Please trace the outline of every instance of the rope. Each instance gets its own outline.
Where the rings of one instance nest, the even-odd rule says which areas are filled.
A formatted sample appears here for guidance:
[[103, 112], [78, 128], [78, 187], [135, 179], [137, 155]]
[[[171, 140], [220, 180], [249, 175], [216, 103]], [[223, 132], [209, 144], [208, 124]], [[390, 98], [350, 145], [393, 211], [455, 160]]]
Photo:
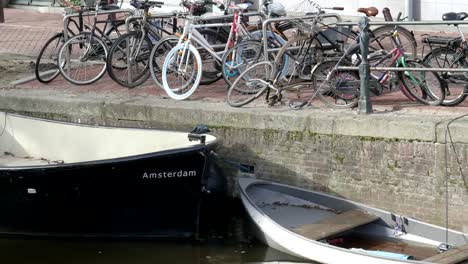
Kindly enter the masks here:
[[[466, 114], [455, 118], [451, 120], [447, 123], [445, 134], [445, 153], [444, 157], [445, 165], [445, 195], [446, 201], [445, 208], [446, 220], [445, 218], [446, 224], [446, 232], [445, 237], [446, 243], [448, 246], [449, 224], [449, 209], [448, 180], [449, 175], [448, 174], [448, 147], [449, 149], [448, 137], [450, 140], [450, 145], [455, 155], [456, 160], [460, 174], [462, 178], [466, 189], [468, 189], [468, 185], [462, 169], [461, 162], [456, 150], [452, 135], [450, 129], [450, 125], [456, 121], [463, 118], [468, 116], [468, 114]], [[465, 235], [464, 237], [465, 241], [468, 241]]]
[[241, 164], [238, 162], [233, 161], [222, 158], [216, 153], [216, 152], [212, 151], [209, 153], [214, 156], [217, 159], [231, 166], [241, 170], [248, 171], [249, 169], [249, 167]]

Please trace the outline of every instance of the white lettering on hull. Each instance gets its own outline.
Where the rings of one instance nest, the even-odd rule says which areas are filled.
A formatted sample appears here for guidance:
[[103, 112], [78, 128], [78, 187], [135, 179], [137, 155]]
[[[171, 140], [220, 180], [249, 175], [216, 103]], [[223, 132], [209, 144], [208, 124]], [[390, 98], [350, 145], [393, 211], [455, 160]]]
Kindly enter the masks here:
[[144, 172], [142, 176], [142, 179], [154, 179], [173, 178], [179, 178], [192, 177], [196, 177], [196, 171], [189, 171], [179, 170], [181, 171], [163, 172]]

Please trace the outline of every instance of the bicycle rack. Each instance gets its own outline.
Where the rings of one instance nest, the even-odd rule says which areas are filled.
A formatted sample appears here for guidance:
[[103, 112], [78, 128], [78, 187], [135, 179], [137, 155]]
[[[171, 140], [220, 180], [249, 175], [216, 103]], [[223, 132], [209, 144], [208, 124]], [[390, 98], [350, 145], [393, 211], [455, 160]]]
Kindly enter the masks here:
[[[70, 18], [77, 17], [80, 15], [77, 13], [73, 13], [71, 14], [65, 15], [63, 19], [64, 29], [64, 41], [65, 43], [68, 39], [68, 26]], [[129, 9], [119, 9], [117, 10], [111, 10], [97, 11], [98, 16], [99, 15], [114, 14], [121, 13], [127, 13], [131, 15], [133, 15], [135, 10]], [[83, 12], [82, 15], [83, 17], [88, 16], [92, 16], [96, 15], [96, 11], [86, 11], [88, 12]]]
[[[121, 13], [127, 13], [131, 15], [133, 15], [135, 10], [129, 9], [119, 9], [115, 10], [88, 11], [81, 13], [82, 18], [83, 17], [93, 16], [97, 14], [96, 13], [99, 15], [114, 14]], [[64, 30], [64, 34], [63, 38], [64, 40], [64, 44], [68, 39], [68, 30], [69, 20], [74, 17], [78, 17], [81, 15], [78, 13], [71, 13], [73, 14], [68, 14], [64, 16], [63, 20]], [[69, 58], [68, 54], [66, 54], [66, 61], [68, 66], [66, 67], [70, 67]], [[128, 28], [127, 26], [127, 30], [128, 32]]]
[[360, 88], [361, 93], [360, 96], [358, 109], [358, 113], [363, 114], [368, 114], [372, 113], [372, 106], [369, 96], [369, 81], [370, 71], [403, 71], [412, 70], [436, 72], [443, 72], [447, 71], [454, 72], [468, 72], [468, 69], [434, 68], [418, 68], [396, 67], [370, 67], [368, 63], [366, 63], [368, 55], [369, 43], [369, 35], [367, 30], [363, 30], [370, 26], [392, 25], [396, 26], [413, 25], [453, 25], [468, 24], [468, 21], [401, 21], [369, 22], [368, 17], [362, 17], [359, 22], [338, 22], [336, 26], [354, 26], [359, 25], [360, 29], [360, 42], [361, 54], [363, 61], [360, 66], [338, 66], [336, 70], [355, 70], [360, 72], [361, 85]]

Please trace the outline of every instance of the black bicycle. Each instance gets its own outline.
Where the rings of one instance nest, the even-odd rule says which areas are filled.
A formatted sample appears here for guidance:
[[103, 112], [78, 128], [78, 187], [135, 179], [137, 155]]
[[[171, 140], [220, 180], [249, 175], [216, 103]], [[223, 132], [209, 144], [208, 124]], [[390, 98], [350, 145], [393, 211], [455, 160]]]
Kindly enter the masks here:
[[[54, 34], [50, 39], [48, 39], [42, 47], [36, 60], [35, 69], [35, 75], [37, 80], [43, 83], [48, 83], [54, 80], [60, 73], [58, 65], [58, 54], [65, 41], [65, 31]], [[120, 36], [126, 32], [125, 23], [125, 19], [115, 18], [115, 14], [108, 14], [104, 20], [97, 21], [97, 23], [102, 24], [102, 27], [96, 27], [95, 32], [109, 45]], [[81, 6], [67, 9], [67, 10], [64, 16], [75, 13], [77, 14], [76, 19], [69, 19], [67, 26], [67, 39], [77, 35], [85, 31], [90, 31], [91, 29], [89, 23], [85, 23], [85, 14], [89, 11], [95, 10], [92, 8]], [[115, 4], [107, 5], [103, 3], [99, 10], [115, 10], [120, 8], [120, 6]]]
[[[454, 24], [458, 29], [460, 36], [455, 38], [451, 37], [430, 36], [430, 35], [423, 38], [422, 42], [430, 48], [430, 52], [425, 56], [424, 61], [425, 62], [433, 67], [442, 68], [450, 68], [457, 69], [461, 68], [468, 69], [468, 44], [463, 33], [457, 24]], [[468, 72], [448, 72], [441, 72], [440, 75], [444, 82], [446, 93], [446, 97], [442, 104], [448, 106], [455, 106], [463, 102], [466, 98], [468, 94]], [[467, 18], [468, 14], [464, 12], [456, 13], [449, 13], [443, 14], [442, 19], [446, 21], [459, 21]]]

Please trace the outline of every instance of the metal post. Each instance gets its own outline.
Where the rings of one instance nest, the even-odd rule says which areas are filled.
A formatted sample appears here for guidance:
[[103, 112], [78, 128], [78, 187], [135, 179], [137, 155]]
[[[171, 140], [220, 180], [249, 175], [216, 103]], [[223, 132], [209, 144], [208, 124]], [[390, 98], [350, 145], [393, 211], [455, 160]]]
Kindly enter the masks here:
[[369, 48], [369, 36], [368, 32], [369, 26], [369, 18], [365, 17], [362, 17], [359, 22], [360, 34], [360, 39], [359, 37], [362, 61], [359, 67], [360, 83], [360, 97], [358, 107], [358, 114], [369, 114], [373, 112], [369, 94], [369, 84], [370, 68], [368, 60]]
[[412, 0], [405, 0], [405, 7], [406, 15], [409, 21], [413, 21], [414, 19], [414, 1]]
[[4, 23], [5, 21], [4, 17], [4, 13], [3, 0], [0, 0], [0, 23]]

